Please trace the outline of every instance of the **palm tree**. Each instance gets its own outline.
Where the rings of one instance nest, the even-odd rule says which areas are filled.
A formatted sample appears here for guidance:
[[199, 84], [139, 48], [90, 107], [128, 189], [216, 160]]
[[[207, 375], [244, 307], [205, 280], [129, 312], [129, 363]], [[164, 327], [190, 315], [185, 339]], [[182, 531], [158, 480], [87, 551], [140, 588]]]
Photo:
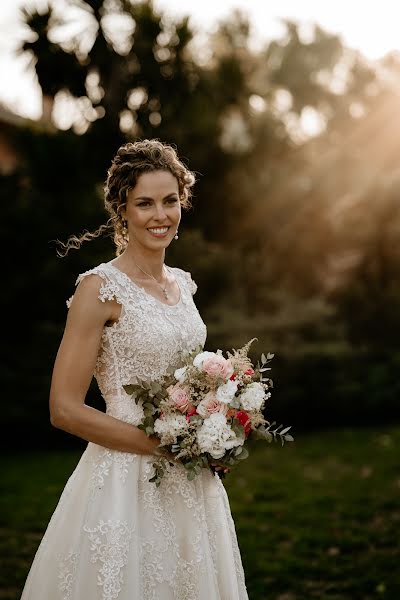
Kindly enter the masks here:
[[61, 46], [50, 41], [48, 34], [55, 20], [52, 7], [48, 5], [42, 10], [25, 8], [21, 9], [21, 19], [28, 29], [27, 35], [29, 39], [25, 39], [18, 50], [21, 54], [27, 52], [31, 54], [30, 67], [34, 66], [43, 97], [43, 120], [50, 124], [55, 95], [62, 90], [68, 90], [76, 97], [86, 95], [85, 81], [87, 72], [85, 66], [81, 64], [74, 53], [65, 51]]

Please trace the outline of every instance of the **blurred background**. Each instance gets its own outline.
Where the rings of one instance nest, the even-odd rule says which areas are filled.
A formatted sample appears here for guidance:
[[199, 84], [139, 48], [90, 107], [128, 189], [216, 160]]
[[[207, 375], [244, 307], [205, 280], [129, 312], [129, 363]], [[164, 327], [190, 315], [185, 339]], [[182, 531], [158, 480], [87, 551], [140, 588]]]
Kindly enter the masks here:
[[[102, 190], [108, 166], [120, 143], [154, 137], [177, 146], [180, 157], [197, 176], [192, 209], [183, 215], [179, 238], [167, 249], [167, 264], [190, 270], [199, 287], [195, 300], [208, 329], [207, 350], [237, 348], [254, 336], [253, 357], [273, 352], [270, 375], [275, 384], [265, 417], [292, 426], [295, 443], [283, 448], [255, 448], [246, 473], [226, 479], [243, 554], [250, 598], [282, 600], [400, 598], [398, 547], [400, 482], [397, 459], [400, 436], [399, 370], [400, 294], [400, 51], [396, 2], [348, 3], [227, 1], [50, 0], [46, 2], [2, 0], [0, 11], [0, 185], [2, 201], [3, 291], [3, 354], [0, 366], [3, 394], [3, 431], [13, 431], [14, 444], [1, 437], [8, 464], [3, 497], [8, 573], [17, 573], [15, 585], [7, 576], [0, 598], [16, 599], [51, 510], [85, 443], [49, 426], [48, 399], [51, 371], [66, 319], [66, 299], [72, 295], [77, 274], [115, 255], [111, 238], [96, 240], [60, 259], [54, 241], [95, 228], [106, 220]], [[87, 402], [104, 407], [94, 382]]]

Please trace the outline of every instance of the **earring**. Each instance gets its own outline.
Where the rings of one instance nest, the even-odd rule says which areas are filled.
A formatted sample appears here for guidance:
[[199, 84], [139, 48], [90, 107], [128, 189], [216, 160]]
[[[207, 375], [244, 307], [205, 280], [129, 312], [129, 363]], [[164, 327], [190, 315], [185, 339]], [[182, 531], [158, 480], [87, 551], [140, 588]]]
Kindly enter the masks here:
[[176, 241], [178, 238], [178, 230], [177, 230], [175, 235], [174, 238]]
[[127, 220], [122, 219], [122, 236], [126, 241], [128, 238], [128, 233], [127, 224]]

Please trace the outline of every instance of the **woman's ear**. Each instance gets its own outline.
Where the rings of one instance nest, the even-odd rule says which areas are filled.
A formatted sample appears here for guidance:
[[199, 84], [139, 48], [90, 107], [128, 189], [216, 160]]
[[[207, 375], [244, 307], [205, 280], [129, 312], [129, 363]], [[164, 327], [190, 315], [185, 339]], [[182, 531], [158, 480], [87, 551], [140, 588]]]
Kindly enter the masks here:
[[122, 220], [126, 220], [126, 204], [122, 204], [124, 205], [120, 205], [119, 210], [120, 211], [118, 211]]

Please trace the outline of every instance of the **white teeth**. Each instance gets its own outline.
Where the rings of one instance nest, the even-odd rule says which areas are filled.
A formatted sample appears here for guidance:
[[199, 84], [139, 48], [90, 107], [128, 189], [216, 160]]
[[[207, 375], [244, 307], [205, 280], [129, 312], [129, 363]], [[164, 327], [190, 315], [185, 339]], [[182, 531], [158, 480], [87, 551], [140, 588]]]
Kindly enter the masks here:
[[168, 227], [163, 227], [161, 228], [149, 228], [149, 231], [156, 233], [164, 233], [168, 231]]

